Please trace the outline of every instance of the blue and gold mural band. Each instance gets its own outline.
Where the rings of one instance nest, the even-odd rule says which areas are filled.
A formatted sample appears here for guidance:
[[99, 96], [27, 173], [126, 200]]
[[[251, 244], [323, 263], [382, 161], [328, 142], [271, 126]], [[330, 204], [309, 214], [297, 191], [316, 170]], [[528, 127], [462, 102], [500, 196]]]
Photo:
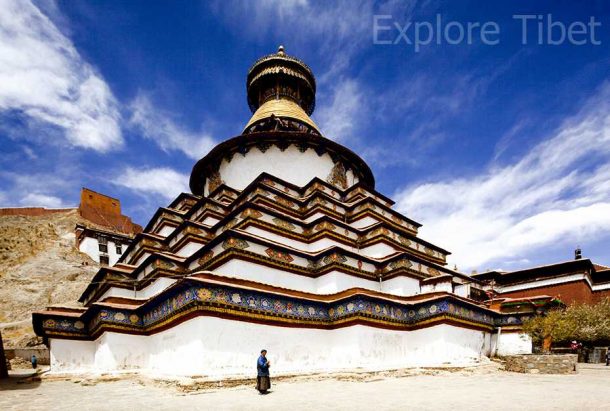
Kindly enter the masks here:
[[81, 318], [41, 315], [40, 320], [45, 335], [51, 337], [68, 337], [95, 338], [105, 330], [143, 334], [152, 333], [186, 315], [226, 315], [239, 320], [265, 322], [272, 324], [300, 327], [333, 328], [349, 325], [355, 321], [373, 326], [408, 330], [443, 321], [447, 321], [491, 331], [495, 326], [520, 325], [525, 318], [519, 315], [504, 315], [484, 309], [448, 295], [424, 302], [404, 303], [389, 301], [372, 295], [356, 294], [333, 302], [319, 301], [249, 289], [243, 289], [236, 286], [187, 280], [167, 293], [165, 298], [154, 299], [140, 307], [132, 310], [111, 308], [100, 306], [91, 307]]

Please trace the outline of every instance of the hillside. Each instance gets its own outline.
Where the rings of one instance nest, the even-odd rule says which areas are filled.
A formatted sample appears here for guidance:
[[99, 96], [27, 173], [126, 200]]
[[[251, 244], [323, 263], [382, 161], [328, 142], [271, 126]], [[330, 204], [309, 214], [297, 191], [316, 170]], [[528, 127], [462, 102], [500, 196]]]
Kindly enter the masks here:
[[55, 304], [78, 305], [77, 299], [99, 267], [93, 260], [76, 249], [74, 229], [77, 222], [84, 223], [76, 209], [72, 209], [53, 214], [40, 216], [0, 216], [0, 327], [6, 348], [32, 346], [40, 343], [33, 333], [31, 322], [31, 312]]

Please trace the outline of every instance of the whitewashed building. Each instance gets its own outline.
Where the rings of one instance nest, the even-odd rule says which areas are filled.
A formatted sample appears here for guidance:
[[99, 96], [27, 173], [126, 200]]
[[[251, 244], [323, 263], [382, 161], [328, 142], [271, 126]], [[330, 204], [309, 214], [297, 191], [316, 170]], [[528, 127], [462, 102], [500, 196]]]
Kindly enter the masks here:
[[97, 263], [106, 266], [111, 266], [115, 265], [129, 245], [133, 241], [133, 236], [127, 234], [90, 227], [79, 224], [75, 228], [76, 238], [76, 247], [82, 252], [86, 254]]
[[[248, 102], [253, 113], [242, 134], [218, 145], [194, 166], [190, 181], [191, 193], [182, 193], [166, 207], [159, 208], [146, 227], [122, 253], [115, 265], [101, 268], [81, 297], [83, 309], [53, 308], [33, 314], [34, 329], [50, 346], [52, 372], [106, 371], [136, 369], [160, 375], [206, 375], [212, 378], [253, 375], [253, 362], [262, 348], [268, 349], [275, 374], [386, 369], [413, 366], [461, 365], [478, 364], [495, 351], [499, 339], [511, 339], [518, 334], [525, 312], [506, 313], [490, 309], [480, 302], [485, 296], [478, 281], [446, 267], [447, 251], [417, 236], [420, 224], [393, 210], [393, 201], [376, 191], [372, 170], [357, 154], [325, 137], [311, 118], [315, 105], [316, 81], [308, 66], [281, 50], [256, 61], [247, 76]], [[528, 351], [527, 341], [517, 351]]]

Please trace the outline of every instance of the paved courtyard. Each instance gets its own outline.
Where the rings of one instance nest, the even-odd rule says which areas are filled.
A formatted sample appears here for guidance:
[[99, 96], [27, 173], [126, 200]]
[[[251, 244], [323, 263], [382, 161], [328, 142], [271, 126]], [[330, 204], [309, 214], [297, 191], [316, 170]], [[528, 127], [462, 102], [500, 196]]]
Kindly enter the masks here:
[[18, 383], [17, 373], [7, 382], [0, 383], [0, 410], [140, 410], [208, 409], [213, 410], [397, 410], [426, 410], [430, 409], [475, 410], [610, 410], [610, 369], [599, 365], [585, 365], [577, 375], [527, 375], [500, 371], [495, 363], [480, 368], [453, 371], [419, 370], [367, 375], [344, 374], [330, 377], [295, 378], [275, 381], [270, 394], [261, 397], [252, 386], [192, 388], [187, 384], [161, 383], [135, 376], [116, 378], [107, 376], [101, 379], [83, 378], [57, 379], [43, 376], [42, 380], [28, 383]]

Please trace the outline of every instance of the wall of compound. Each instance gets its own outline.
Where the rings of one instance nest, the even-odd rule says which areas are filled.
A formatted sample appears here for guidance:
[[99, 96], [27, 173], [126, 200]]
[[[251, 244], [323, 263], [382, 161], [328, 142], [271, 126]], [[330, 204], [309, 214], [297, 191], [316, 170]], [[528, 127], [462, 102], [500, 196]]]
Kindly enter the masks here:
[[175, 375], [204, 375], [212, 378], [238, 376], [251, 377], [255, 375], [255, 362], [262, 347], [268, 350], [268, 357], [272, 363], [272, 375], [302, 373], [390, 369], [415, 366], [472, 365], [486, 361], [491, 349], [491, 338], [489, 333], [443, 324], [412, 331], [396, 331], [358, 325], [332, 330], [308, 329], [270, 326], [210, 317], [196, 317], [175, 327], [148, 337], [113, 333], [106, 333], [94, 342], [71, 341], [50, 339], [52, 372], [107, 372], [115, 370], [136, 369], [156, 374]]
[[492, 341], [492, 351], [495, 355], [502, 356], [524, 354], [532, 354], [532, 341], [530, 336], [524, 333], [513, 332], [509, 333], [501, 332], [495, 335]]

